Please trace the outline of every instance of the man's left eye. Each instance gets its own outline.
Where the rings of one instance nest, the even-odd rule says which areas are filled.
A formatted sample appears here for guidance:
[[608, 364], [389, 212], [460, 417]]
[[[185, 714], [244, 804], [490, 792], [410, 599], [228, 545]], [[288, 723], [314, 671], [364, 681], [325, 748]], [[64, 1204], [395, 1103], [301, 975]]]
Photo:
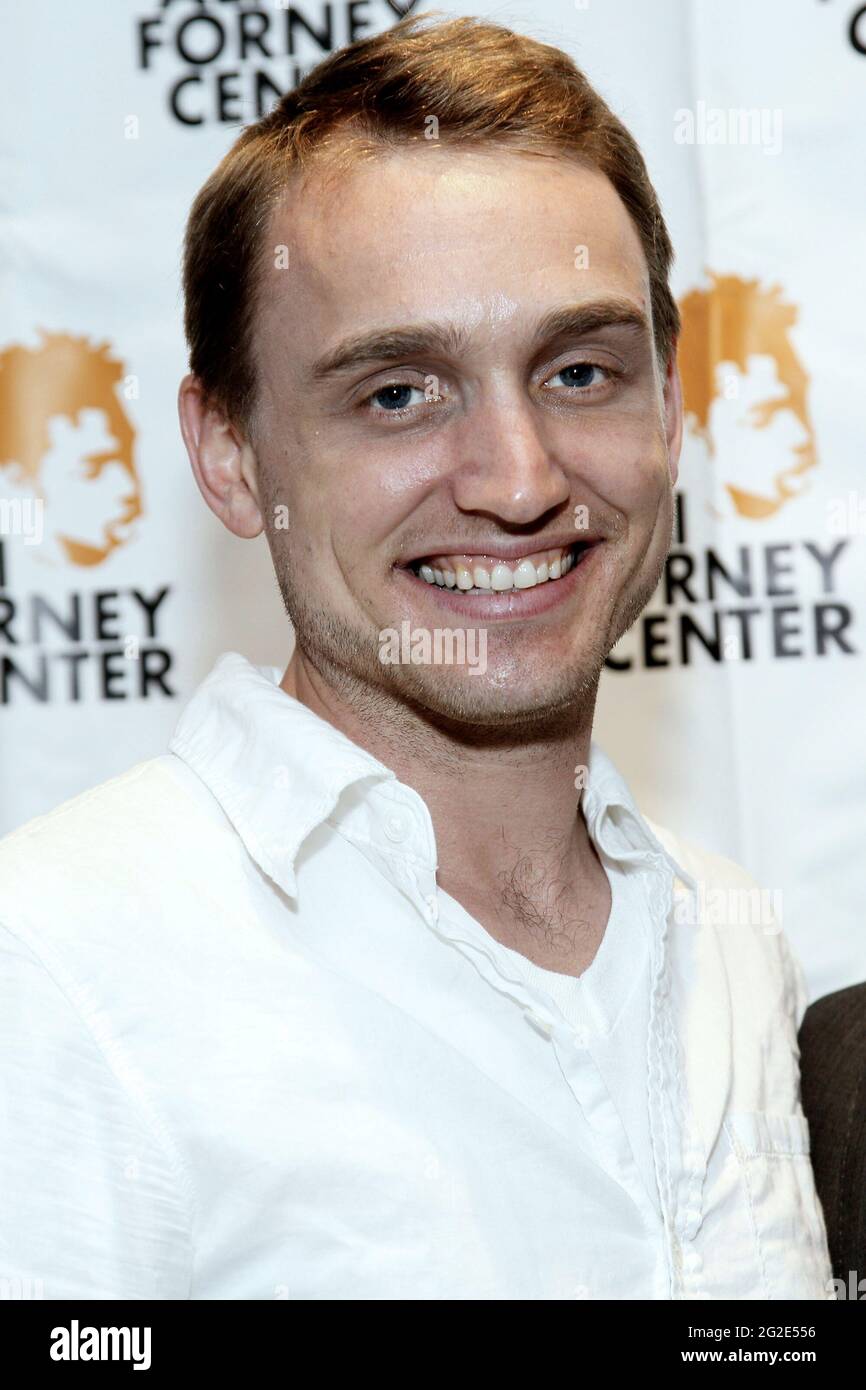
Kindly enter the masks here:
[[595, 372], [602, 374], [602, 379], [606, 376], [605, 369], [596, 364], [584, 362], [570, 365], [558, 371], [551, 380], [555, 381], [559, 378], [564, 378], [563, 385], [574, 388], [586, 388], [599, 383], [594, 377]]
[[[410, 405], [418, 403], [418, 398], [423, 401], [426, 393], [420, 388], [406, 383], [395, 383], [379, 389], [369, 399], [384, 411], [391, 412], [407, 409]], [[414, 391], [416, 399], [411, 399]]]

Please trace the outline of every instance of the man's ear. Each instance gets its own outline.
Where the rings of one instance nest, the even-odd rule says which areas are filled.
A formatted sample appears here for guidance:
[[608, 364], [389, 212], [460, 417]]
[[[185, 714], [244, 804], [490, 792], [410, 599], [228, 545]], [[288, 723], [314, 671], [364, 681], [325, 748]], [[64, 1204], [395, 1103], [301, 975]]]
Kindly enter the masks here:
[[178, 399], [180, 426], [196, 482], [208, 506], [232, 533], [243, 538], [255, 538], [263, 529], [256, 470], [256, 456], [251, 446], [218, 406], [207, 402], [200, 380], [189, 373], [180, 384]]
[[682, 446], [683, 428], [683, 410], [682, 387], [677, 361], [677, 343], [673, 344], [670, 355], [663, 390], [665, 425], [671, 479], [673, 485], [677, 483], [679, 460]]

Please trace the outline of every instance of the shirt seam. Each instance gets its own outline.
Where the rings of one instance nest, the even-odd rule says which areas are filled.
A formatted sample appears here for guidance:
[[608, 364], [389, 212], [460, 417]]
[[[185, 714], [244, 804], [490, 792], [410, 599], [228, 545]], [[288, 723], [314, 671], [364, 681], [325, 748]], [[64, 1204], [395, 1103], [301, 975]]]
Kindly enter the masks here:
[[[158, 757], [143, 760], [121, 773], [79, 793], [75, 796], [48, 811], [33, 817], [7, 834], [3, 839], [3, 848], [10, 847], [19, 840], [28, 840], [42, 833], [47, 824], [61, 819], [70, 814], [77, 814], [83, 805], [104, 794], [106, 790], [122, 783], [136, 781], [141, 777], [154, 770], [154, 765], [160, 761]], [[4, 921], [3, 925], [9, 925]]]

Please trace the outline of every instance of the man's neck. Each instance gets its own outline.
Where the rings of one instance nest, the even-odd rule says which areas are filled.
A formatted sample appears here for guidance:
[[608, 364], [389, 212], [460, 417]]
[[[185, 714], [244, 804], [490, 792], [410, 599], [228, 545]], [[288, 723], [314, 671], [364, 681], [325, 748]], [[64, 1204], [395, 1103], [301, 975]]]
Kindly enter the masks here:
[[430, 812], [437, 843], [439, 886], [475, 916], [494, 937], [546, 968], [577, 975], [590, 963], [600, 942], [611, 904], [607, 879], [590, 840], [580, 808], [580, 770], [588, 766], [595, 693], [569, 718], [544, 731], [450, 730], [424, 718], [402, 702], [376, 698], [374, 719], [369, 701], [353, 700], [324, 679], [296, 650], [281, 681], [280, 687], [373, 755], [423, 798]]

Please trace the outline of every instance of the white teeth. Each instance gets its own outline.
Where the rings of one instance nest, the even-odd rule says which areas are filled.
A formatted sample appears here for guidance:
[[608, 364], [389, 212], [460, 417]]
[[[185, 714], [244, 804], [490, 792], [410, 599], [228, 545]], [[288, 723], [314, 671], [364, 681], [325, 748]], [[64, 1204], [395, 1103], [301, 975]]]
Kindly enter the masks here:
[[490, 582], [491, 589], [495, 591], [506, 591], [514, 588], [514, 576], [512, 570], [504, 563], [497, 563], [494, 567], [491, 574]]
[[537, 577], [536, 568], [530, 559], [522, 559], [513, 574], [513, 584], [515, 589], [523, 589], [534, 587], [537, 582]]
[[566, 576], [578, 559], [571, 550], [536, 552], [535, 557], [526, 556], [514, 562], [495, 561], [482, 556], [475, 562], [468, 556], [447, 556], [418, 564], [418, 575], [426, 583], [467, 592], [524, 590]]

